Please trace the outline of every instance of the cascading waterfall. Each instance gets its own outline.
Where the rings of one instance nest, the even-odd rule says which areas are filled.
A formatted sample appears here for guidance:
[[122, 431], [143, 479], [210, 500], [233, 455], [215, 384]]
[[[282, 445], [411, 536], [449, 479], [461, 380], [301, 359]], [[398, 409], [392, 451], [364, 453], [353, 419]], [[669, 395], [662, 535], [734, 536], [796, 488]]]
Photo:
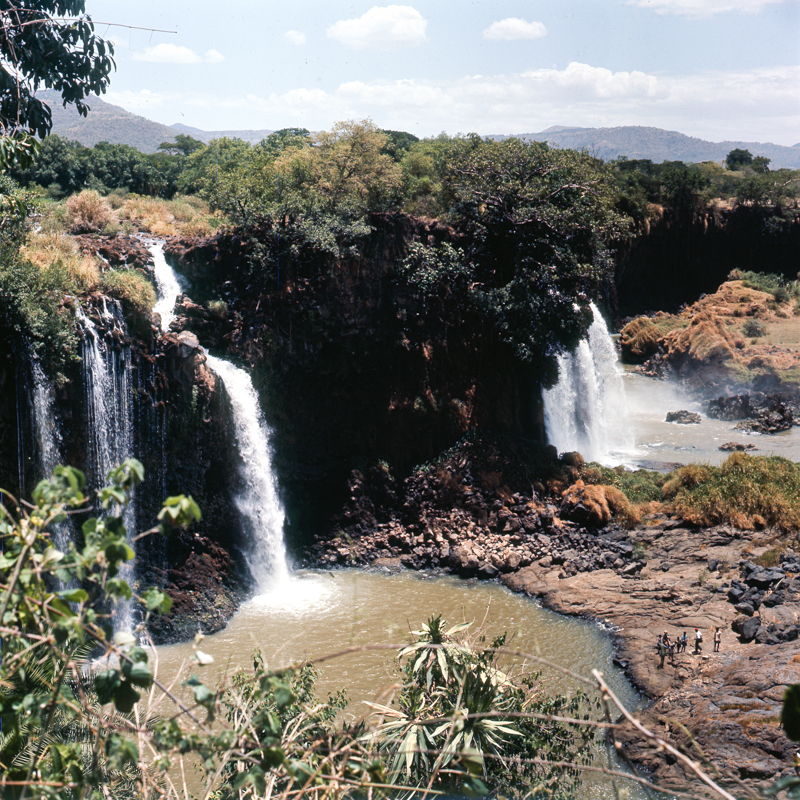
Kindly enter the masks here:
[[163, 251], [163, 245], [159, 243], [152, 243], [148, 248], [153, 259], [154, 269], [158, 300], [153, 310], [161, 316], [161, 328], [164, 332], [168, 331], [171, 323], [175, 317], [174, 309], [177, 298], [182, 292], [182, 286], [179, 278], [167, 263]]
[[[52, 384], [47, 377], [38, 361], [29, 354], [32, 378], [32, 420], [37, 452], [37, 466], [38, 478], [43, 479], [51, 476], [56, 466], [62, 463], [62, 439], [55, 407], [55, 400]], [[53, 526], [53, 539], [57, 548], [63, 552], [68, 549], [72, 536], [72, 526], [68, 520]]]
[[208, 355], [208, 365], [223, 382], [230, 401], [237, 449], [241, 459], [239, 470], [242, 486], [235, 501], [253, 546], [249, 556], [250, 568], [261, 593], [272, 592], [288, 578], [283, 537], [284, 512], [278, 498], [276, 483], [271, 463], [268, 429], [260, 409], [257, 393], [247, 372], [224, 360]]
[[608, 464], [619, 463], [619, 457], [632, 452], [634, 443], [633, 434], [629, 421], [622, 376], [614, 343], [598, 308], [592, 302], [591, 307], [594, 318], [588, 332], [588, 338], [581, 341], [573, 353], [566, 353], [558, 357], [559, 381], [553, 388], [544, 392], [545, 423], [548, 439], [560, 452], [579, 451], [586, 460]]
[[[133, 455], [133, 414], [130, 346], [123, 344], [115, 348], [98, 330], [93, 320], [78, 308], [77, 319], [83, 331], [82, 346], [83, 377], [86, 397], [89, 465], [93, 482], [98, 487], [104, 485], [108, 472]], [[122, 343], [127, 338], [124, 319], [119, 303], [113, 300], [110, 311], [104, 299], [101, 312], [104, 323], [119, 334], [118, 338]], [[131, 630], [133, 620], [130, 604], [123, 604], [115, 617], [116, 630]], [[130, 539], [136, 532], [135, 494], [126, 508], [123, 518]], [[130, 583], [135, 576], [132, 565], [124, 565], [120, 575]]]
[[[283, 538], [284, 511], [279, 500], [275, 476], [272, 470], [268, 428], [261, 412], [257, 393], [248, 373], [225, 360], [206, 354], [208, 366], [222, 381], [230, 401], [236, 446], [240, 457], [239, 471], [241, 487], [235, 502], [253, 548], [247, 557], [260, 594], [273, 594], [278, 587], [285, 585], [289, 575]], [[155, 308], [161, 315], [162, 331], [167, 331], [174, 316], [174, 305], [182, 290], [179, 279], [164, 258], [162, 244], [156, 244], [149, 247], [153, 256], [158, 302]]]

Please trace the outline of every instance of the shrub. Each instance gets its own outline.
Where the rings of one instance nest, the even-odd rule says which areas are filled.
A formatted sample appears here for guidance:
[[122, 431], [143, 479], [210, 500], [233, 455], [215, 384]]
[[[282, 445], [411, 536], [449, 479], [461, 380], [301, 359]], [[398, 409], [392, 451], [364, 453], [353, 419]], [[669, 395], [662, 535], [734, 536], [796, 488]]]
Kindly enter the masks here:
[[754, 530], [772, 526], [788, 531], [800, 526], [800, 466], [780, 457], [753, 456], [745, 453], [732, 453], [721, 466], [693, 465], [681, 468], [674, 473], [664, 486], [664, 497], [672, 497], [673, 510], [689, 522], [705, 526], [728, 523], [742, 529]]
[[766, 326], [760, 321], [753, 319], [749, 319], [742, 325], [742, 332], [745, 337], [752, 338], [756, 338], [764, 336], [767, 332]]
[[102, 275], [102, 288], [107, 294], [120, 300], [135, 313], [141, 315], [150, 313], [155, 305], [157, 298], [153, 286], [143, 274], [133, 269], [125, 270], [110, 270]]
[[220, 320], [224, 320], [227, 319], [228, 313], [228, 304], [224, 301], [220, 300], [208, 301], [207, 307], [210, 314], [214, 317]]
[[69, 230], [74, 234], [100, 232], [115, 219], [111, 205], [94, 190], [86, 190], [70, 197], [66, 204], [66, 216], [65, 220]]
[[786, 284], [782, 276], [772, 273], [763, 273], [752, 271], [733, 270], [728, 276], [728, 280], [740, 280], [745, 287], [755, 290], [772, 293]]

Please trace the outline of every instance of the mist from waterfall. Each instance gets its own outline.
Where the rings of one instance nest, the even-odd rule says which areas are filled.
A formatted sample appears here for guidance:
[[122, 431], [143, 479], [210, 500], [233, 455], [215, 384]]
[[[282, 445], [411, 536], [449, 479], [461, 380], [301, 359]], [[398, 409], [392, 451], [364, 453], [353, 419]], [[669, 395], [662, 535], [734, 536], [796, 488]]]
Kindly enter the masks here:
[[[238, 469], [240, 484], [235, 503], [248, 539], [252, 544], [246, 557], [260, 594], [274, 596], [276, 590], [286, 585], [289, 574], [283, 538], [284, 512], [279, 499], [277, 485], [271, 462], [270, 433], [262, 414], [257, 393], [248, 373], [229, 362], [206, 353], [207, 365], [223, 383], [230, 402], [235, 442], [239, 457]], [[154, 262], [158, 299], [155, 309], [161, 314], [161, 330], [166, 332], [173, 319], [175, 302], [182, 291], [181, 282], [164, 258], [163, 244], [157, 243], [150, 247]]]
[[558, 359], [559, 379], [553, 388], [544, 392], [545, 426], [549, 443], [555, 446], [559, 452], [579, 451], [587, 461], [597, 461], [606, 465], [617, 464], [634, 450], [634, 435], [629, 420], [622, 375], [615, 346], [598, 308], [592, 302], [591, 307], [594, 318], [588, 332], [588, 337], [582, 340], [574, 352], [562, 354]]
[[[111, 301], [111, 309], [104, 298], [102, 305], [101, 315], [105, 324], [118, 335], [112, 338], [101, 334], [93, 320], [79, 308], [77, 312], [78, 323], [82, 330], [82, 364], [87, 413], [87, 430], [89, 438], [87, 449], [92, 482], [98, 488], [104, 485], [109, 472], [134, 454], [134, 441], [130, 347], [122, 342], [128, 337], [121, 306], [116, 300]], [[136, 533], [136, 510], [134, 493], [124, 513], [123, 520], [130, 540]], [[115, 619], [116, 630], [131, 630], [132, 616], [130, 604], [122, 604]], [[134, 576], [134, 566], [127, 564], [120, 569], [121, 576], [130, 583]]]

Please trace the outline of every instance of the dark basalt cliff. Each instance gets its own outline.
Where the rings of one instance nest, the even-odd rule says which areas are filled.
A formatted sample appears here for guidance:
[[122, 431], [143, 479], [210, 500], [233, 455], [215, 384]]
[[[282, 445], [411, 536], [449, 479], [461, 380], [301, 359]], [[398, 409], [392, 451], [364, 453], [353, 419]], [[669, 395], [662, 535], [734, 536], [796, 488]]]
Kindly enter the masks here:
[[219, 236], [212, 240], [167, 243], [166, 253], [173, 265], [193, 282], [194, 300], [220, 296], [227, 304], [227, 319], [216, 323], [208, 317], [184, 322], [210, 347], [223, 347], [228, 354], [247, 362], [260, 390], [267, 419], [274, 431], [275, 462], [286, 502], [290, 545], [328, 527], [347, 496], [347, 482], [351, 469], [386, 462], [401, 474], [432, 459], [475, 427], [542, 440], [543, 432], [540, 388], [535, 374], [515, 360], [507, 346], [486, 335], [481, 320], [466, 317], [454, 330], [432, 314], [420, 322], [416, 306], [420, 301], [396, 279], [395, 270], [413, 241], [428, 243], [457, 240], [456, 232], [433, 221], [388, 213], [372, 218], [374, 230], [359, 257], [299, 259], [282, 262], [280, 285], [251, 277], [245, 248], [235, 236]]

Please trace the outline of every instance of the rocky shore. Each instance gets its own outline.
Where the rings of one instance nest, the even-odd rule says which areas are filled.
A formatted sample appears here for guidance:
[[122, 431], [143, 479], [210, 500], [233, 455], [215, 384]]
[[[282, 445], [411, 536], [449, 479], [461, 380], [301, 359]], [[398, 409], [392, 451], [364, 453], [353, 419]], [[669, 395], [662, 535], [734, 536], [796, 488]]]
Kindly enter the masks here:
[[[608, 503], [614, 504], [613, 491], [578, 481], [563, 489], [558, 478], [575, 477], [577, 467], [567, 464], [546, 484], [523, 486], [527, 476], [496, 453], [467, 445], [434, 468], [420, 471], [399, 485], [382, 466], [351, 475], [349, 500], [333, 535], [317, 539], [308, 557], [317, 566], [394, 564], [412, 568], [435, 568], [460, 575], [499, 580], [512, 590], [538, 599], [554, 611], [601, 621], [614, 632], [618, 662], [647, 699], [639, 717], [652, 730], [678, 744], [689, 756], [702, 758], [726, 785], [736, 787], [737, 796], [755, 795], [779, 775], [793, 773], [796, 746], [784, 737], [779, 721], [785, 687], [800, 680], [800, 657], [796, 656], [800, 624], [800, 556], [770, 541], [770, 533], [743, 532], [726, 525], [703, 530], [657, 513], [629, 530], [609, 522]], [[620, 737], [630, 758], [667, 789], [697, 788], [679, 766], [629, 732]], [[654, 642], [664, 630], [674, 639], [686, 630], [690, 647], [660, 668]], [[692, 653], [695, 627], [703, 631], [702, 653]], [[720, 653], [713, 653], [713, 632], [718, 626], [723, 634]]]

